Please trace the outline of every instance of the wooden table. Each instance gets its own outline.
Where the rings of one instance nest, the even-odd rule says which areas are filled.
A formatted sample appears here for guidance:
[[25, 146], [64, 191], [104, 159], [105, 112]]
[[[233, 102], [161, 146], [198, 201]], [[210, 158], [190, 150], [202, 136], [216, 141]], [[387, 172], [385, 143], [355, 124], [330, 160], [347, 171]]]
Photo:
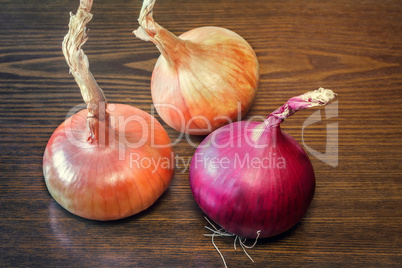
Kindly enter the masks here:
[[[304, 145], [315, 169], [317, 181], [316, 194], [310, 209], [301, 222], [289, 231], [274, 238], [259, 240], [257, 246], [247, 251], [254, 260], [254, 265], [240, 249], [233, 251], [233, 238], [216, 238], [216, 243], [230, 267], [400, 267], [402, 263], [402, 133], [401, 107], [402, 71], [402, 5], [400, 1], [360, 1], [338, 0], [334, 1], [200, 0], [182, 1], [167, 0], [157, 2], [154, 15], [159, 23], [178, 35], [198, 26], [213, 25], [229, 28], [243, 36], [255, 50], [261, 66], [261, 80], [255, 103], [245, 119], [255, 116], [266, 116], [291, 97], [322, 86], [334, 90], [338, 95], [336, 114], [326, 119], [326, 109], [320, 109], [322, 120], [303, 129], [303, 123], [317, 111], [310, 110], [294, 115], [283, 124], [283, 129]], [[42, 172], [42, 157], [48, 139], [59, 124], [63, 122], [70, 109], [83, 102], [77, 87], [61, 52], [61, 43], [67, 31], [69, 12], [77, 9], [79, 0], [42, 1], [2, 0], [0, 12], [0, 153], [0, 267], [43, 267], [49, 266], [110, 267], [223, 267], [222, 262], [206, 234], [204, 215], [192, 197], [188, 180], [188, 166], [178, 161], [171, 187], [151, 208], [135, 216], [114, 222], [97, 222], [76, 217], [60, 207], [47, 191]], [[151, 113], [150, 77], [159, 52], [153, 44], [136, 39], [131, 32], [136, 28], [141, 1], [95, 0], [89, 40], [84, 49], [89, 58], [92, 71], [110, 102], [130, 104]], [[329, 132], [337, 134], [338, 145], [329, 151], [338, 160], [331, 164], [316, 157], [312, 150], [317, 151], [320, 158], [326, 151], [327, 137]], [[173, 148], [182, 161], [190, 161], [195, 149], [184, 137]], [[172, 140], [176, 140], [180, 134], [166, 125], [156, 115], [168, 132]], [[191, 136], [191, 141], [197, 145], [203, 138]]]

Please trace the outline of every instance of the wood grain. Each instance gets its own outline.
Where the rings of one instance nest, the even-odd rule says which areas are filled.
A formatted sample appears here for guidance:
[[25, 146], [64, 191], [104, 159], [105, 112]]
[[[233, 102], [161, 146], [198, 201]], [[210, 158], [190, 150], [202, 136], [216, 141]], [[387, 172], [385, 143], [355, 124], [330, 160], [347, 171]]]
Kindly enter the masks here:
[[[251, 262], [240, 250], [234, 251], [232, 239], [216, 238], [216, 243], [224, 255], [229, 267], [399, 267], [402, 263], [402, 122], [401, 118], [402, 58], [402, 3], [396, 0], [378, 1], [322, 1], [310, 0], [302, 1], [180, 0], [157, 1], [154, 18], [177, 35], [196, 27], [211, 25], [229, 28], [243, 36], [255, 50], [261, 66], [261, 82], [255, 103], [246, 118], [266, 116], [292, 96], [321, 87], [332, 88], [338, 95], [338, 117], [325, 119], [325, 109], [321, 109], [322, 121], [302, 130], [303, 123], [314, 111], [299, 112], [283, 124], [283, 129], [298, 140], [321, 152], [325, 151], [328, 124], [338, 123], [338, 165], [333, 167], [310, 155], [317, 177], [316, 193], [311, 208], [299, 224], [286, 233], [273, 238], [260, 240], [255, 248], [248, 250], [256, 263]], [[95, 222], [76, 217], [63, 209], [53, 200], [47, 191], [42, 172], [43, 151], [50, 136], [72, 108], [83, 102], [61, 52], [61, 43], [66, 32], [70, 11], [76, 12], [79, 1], [1, 0], [0, 19], [0, 171], [0, 267], [53, 267], [57, 266], [106, 267], [224, 267], [209, 238], [204, 237], [206, 223], [190, 192], [188, 181], [188, 168], [182, 161], [189, 161], [195, 149], [184, 137], [173, 147], [179, 159], [171, 187], [150, 209], [133, 217], [113, 222]], [[153, 66], [159, 54], [154, 45], [137, 39], [131, 32], [136, 28], [141, 1], [115, 1], [95, 0], [89, 40], [84, 49], [90, 60], [91, 70], [110, 102], [131, 104], [150, 113], [152, 101], [149, 87]], [[180, 135], [162, 122], [173, 141]], [[199, 144], [203, 138], [190, 136], [192, 143]]]

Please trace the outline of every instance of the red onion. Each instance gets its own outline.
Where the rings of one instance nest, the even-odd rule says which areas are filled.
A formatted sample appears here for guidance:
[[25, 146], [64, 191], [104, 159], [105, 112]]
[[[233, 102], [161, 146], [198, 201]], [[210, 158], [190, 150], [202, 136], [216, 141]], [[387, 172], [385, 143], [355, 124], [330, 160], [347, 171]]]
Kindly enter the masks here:
[[207, 216], [228, 232], [245, 238], [268, 237], [277, 235], [289, 229], [301, 220], [309, 207], [315, 191], [315, 177], [313, 168], [308, 156], [298, 142], [280, 129], [280, 123], [295, 112], [314, 106], [325, 105], [335, 98], [335, 94], [330, 90], [321, 88], [292, 98], [284, 105], [269, 115], [263, 123], [252, 121], [246, 121], [236, 122], [225, 126], [211, 133], [198, 147], [192, 159], [189, 173], [191, 190], [197, 203]]
[[178, 37], [155, 22], [152, 15], [155, 0], [144, 0], [139, 19], [140, 27], [134, 32], [137, 37], [144, 40], [153, 42], [160, 51], [161, 55], [155, 65], [151, 82], [152, 99], [158, 113], [169, 126], [181, 132], [200, 135], [204, 135], [245, 115], [253, 102], [259, 82], [259, 66], [257, 58], [252, 48], [242, 37], [230, 30], [218, 27], [204, 27], [196, 28], [184, 33]]
[[86, 24], [92, 19], [91, 11], [92, 1], [82, 0], [76, 15], [71, 15], [69, 26], [69, 31], [63, 42], [63, 51], [71, 72], [80, 88], [83, 98], [87, 105], [87, 109], [81, 111], [68, 118], [55, 130], [46, 147], [43, 159], [43, 169], [45, 181], [49, 192], [60, 205], [69, 211], [82, 217], [98, 220], [114, 220], [133, 215], [151, 206], [168, 187], [173, 175], [173, 154], [170, 140], [165, 130], [154, 117], [143, 111], [131, 106], [120, 104], [108, 104], [102, 90], [98, 85], [89, 70], [88, 60], [81, 47], [87, 40]]

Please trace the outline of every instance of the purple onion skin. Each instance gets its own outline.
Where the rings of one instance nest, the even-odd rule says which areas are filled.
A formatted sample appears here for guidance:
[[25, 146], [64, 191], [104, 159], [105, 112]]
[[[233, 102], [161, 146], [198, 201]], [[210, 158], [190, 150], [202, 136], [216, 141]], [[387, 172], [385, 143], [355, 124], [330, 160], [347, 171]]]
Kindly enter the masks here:
[[259, 238], [272, 237], [288, 230], [300, 221], [308, 209], [314, 196], [315, 186], [315, 177], [313, 167], [307, 155], [300, 144], [293, 138], [281, 130], [279, 125], [271, 128], [266, 128], [260, 138], [253, 142], [253, 130], [262, 123], [249, 121], [243, 121], [227, 125], [210, 134], [200, 145], [193, 156], [189, 172], [190, 187], [196, 202], [207, 216], [227, 231], [236, 235], [247, 238], [257, 238], [257, 232], [261, 231]]

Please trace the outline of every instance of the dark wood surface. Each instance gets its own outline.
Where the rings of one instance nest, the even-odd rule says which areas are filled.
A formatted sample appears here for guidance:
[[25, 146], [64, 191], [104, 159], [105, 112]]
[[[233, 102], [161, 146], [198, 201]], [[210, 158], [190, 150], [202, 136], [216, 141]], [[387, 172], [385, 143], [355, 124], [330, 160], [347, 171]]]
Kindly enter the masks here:
[[[299, 141], [320, 152], [325, 152], [328, 123], [338, 123], [338, 164], [335, 168], [309, 154], [316, 172], [317, 184], [315, 197], [309, 210], [301, 222], [289, 231], [274, 238], [260, 240], [255, 248], [247, 250], [254, 260], [254, 265], [239, 248], [234, 252], [232, 238], [216, 238], [216, 243], [224, 255], [229, 267], [400, 267], [402, 263], [402, 122], [401, 116], [402, 66], [402, 2], [396, 0], [382, 1], [318, 0], [290, 1], [194, 0], [189, 1], [160, 0], [156, 5], [154, 16], [159, 23], [177, 34], [205, 25], [226, 27], [242, 35], [256, 51], [261, 66], [261, 82], [254, 105], [246, 117], [267, 115], [291, 97], [322, 86], [338, 92], [338, 117], [325, 119], [325, 109], [321, 110], [323, 120], [305, 129], [302, 137], [302, 125], [314, 110], [297, 113], [283, 124], [283, 129]], [[170, 188], [151, 208], [135, 216], [114, 222], [100, 222], [82, 219], [62, 209], [47, 192], [42, 173], [42, 157], [47, 142], [51, 134], [64, 119], [71, 108], [83, 102], [61, 52], [61, 43], [67, 31], [69, 12], [77, 9], [79, 0], [41, 1], [1, 0], [0, 25], [0, 266], [44, 267], [48, 266], [113, 267], [223, 267], [221, 260], [206, 234], [204, 215], [193, 200], [188, 181], [188, 170], [182, 162], [178, 162]], [[142, 2], [138, 0], [95, 0], [89, 40], [84, 48], [89, 58], [92, 71], [110, 102], [131, 104], [151, 113], [150, 77], [159, 52], [153, 44], [136, 39], [131, 32], [138, 27], [137, 19]], [[189, 161], [195, 149], [186, 139], [181, 139], [173, 148], [181, 160]], [[163, 123], [173, 141], [180, 135]], [[191, 136], [191, 141], [197, 145], [203, 138]]]

